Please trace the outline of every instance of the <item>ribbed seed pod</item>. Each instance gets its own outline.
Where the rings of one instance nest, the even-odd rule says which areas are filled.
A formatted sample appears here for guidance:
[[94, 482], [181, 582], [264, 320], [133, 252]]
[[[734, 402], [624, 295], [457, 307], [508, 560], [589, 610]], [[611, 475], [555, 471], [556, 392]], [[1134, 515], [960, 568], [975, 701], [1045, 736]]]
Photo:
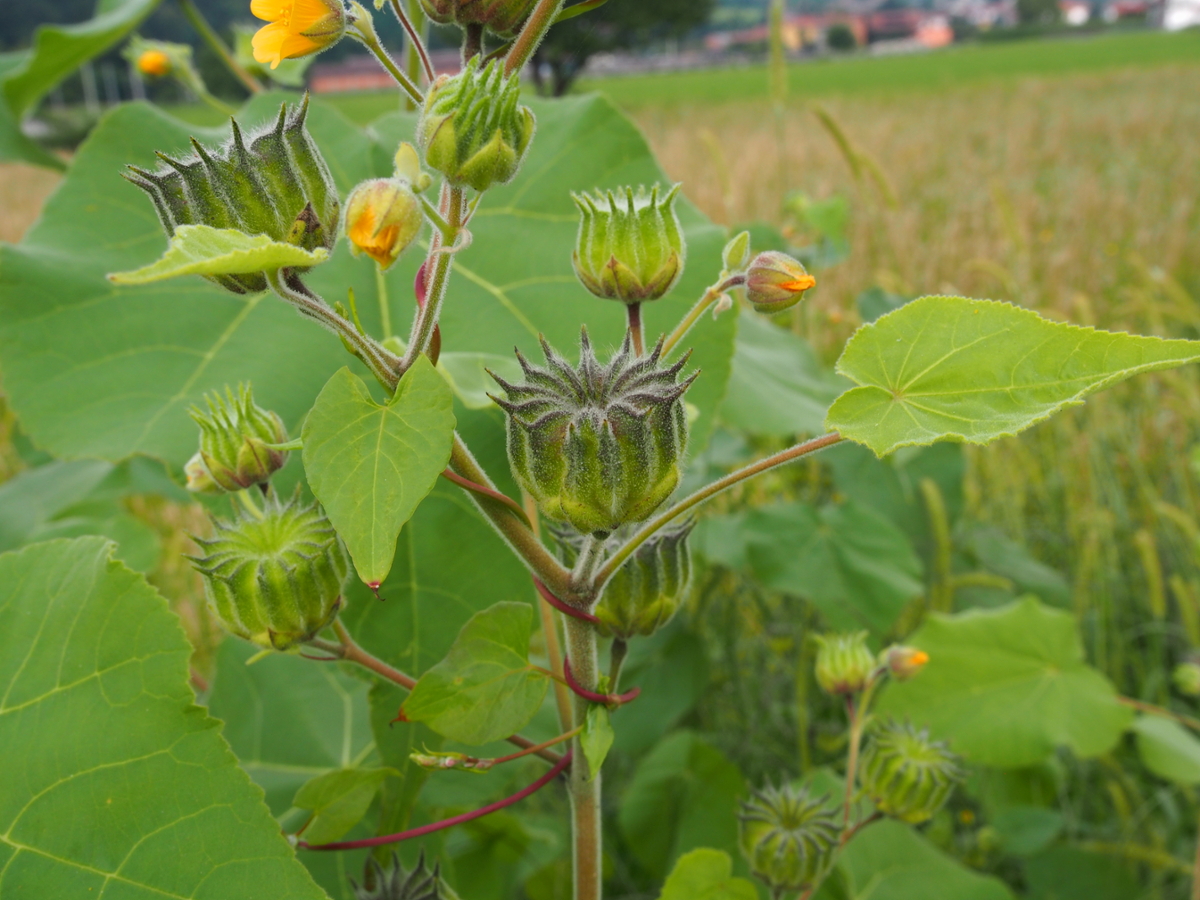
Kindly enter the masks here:
[[742, 802], [739, 817], [739, 844], [752, 872], [770, 888], [774, 898], [788, 892], [800, 892], [826, 875], [833, 861], [839, 838], [839, 829], [834, 816], [835, 810], [826, 804], [827, 798], [812, 798], [805, 789], [787, 785], [777, 788], [769, 785]]
[[466, 185], [483, 192], [493, 184], [503, 184], [515, 177], [534, 135], [536, 121], [531, 110], [519, 104], [520, 86], [518, 73], [505, 77], [502, 60], [495, 60], [481, 67], [477, 56], [470, 60], [462, 72], [452, 77], [443, 76], [436, 81], [427, 95], [418, 126], [418, 142], [430, 167], [442, 173], [454, 185]]
[[626, 187], [616, 192], [571, 195], [582, 215], [573, 260], [577, 278], [596, 297], [634, 303], [657, 299], [668, 293], [682, 276], [686, 251], [685, 238], [673, 206], [681, 186], [676, 185], [660, 197], [659, 186], [650, 189]]
[[877, 666], [876, 659], [866, 644], [868, 633], [864, 631], [855, 633], [820, 635], [814, 636], [818, 646], [815, 667], [816, 680], [823, 690], [832, 695], [842, 695], [856, 693], [864, 689]]
[[[287, 431], [281, 418], [275, 413], [255, 405], [250, 387], [242, 385], [237, 396], [227, 387], [225, 399], [215, 392], [206, 397], [208, 413], [194, 406], [189, 412], [201, 429], [199, 457], [212, 481], [225, 491], [238, 491], [266, 482], [287, 462], [288, 452], [274, 447], [288, 441]], [[189, 479], [195, 478], [196, 486], [192, 490], [203, 491], [212, 489], [202, 477], [202, 473], [193, 466]]]
[[687, 424], [682, 397], [697, 375], [676, 381], [688, 356], [669, 366], [660, 365], [662, 341], [648, 357], [635, 356], [628, 336], [607, 366], [599, 365], [584, 329], [579, 367], [572, 367], [542, 339], [547, 366], [535, 367], [517, 352], [527, 381], [515, 386], [492, 374], [507, 394], [507, 399], [492, 398], [507, 412], [508, 455], [513, 474], [549, 519], [566, 522], [582, 533], [610, 533], [626, 523], [643, 521], [674, 491], [680, 477], [679, 462], [686, 444]]
[[[696, 523], [692, 520], [664, 528], [640, 546], [609, 580], [593, 613], [600, 621], [601, 634], [627, 640], [636, 636], [649, 636], [668, 623], [686, 599], [691, 586], [692, 560], [687, 540]], [[583, 536], [576, 532], [556, 532], [568, 563], [574, 564]], [[626, 527], [614, 533], [607, 542], [609, 552], [615, 551], [632, 535], [632, 528]]]
[[284, 651], [314, 637], [334, 620], [341, 605], [341, 591], [350, 567], [331, 524], [316, 505], [304, 507], [294, 500], [286, 503], [268, 499], [261, 519], [248, 513], [232, 523], [216, 521], [216, 536], [210, 540], [196, 539], [205, 554], [191, 559], [204, 578], [206, 595], [213, 610], [231, 633], [266, 648]]
[[931, 741], [926, 730], [918, 731], [910, 724], [887, 720], [874, 730], [860, 762], [859, 781], [864, 791], [882, 812], [910, 824], [918, 824], [929, 819], [943, 806], [954, 787], [962, 778], [957, 757], [948, 750], [945, 742]]
[[431, 871], [426, 864], [423, 849], [411, 873], [406, 871], [397, 854], [393, 853], [389, 866], [386, 871], [374, 857], [368, 859], [368, 880], [374, 885], [370, 887], [354, 885], [356, 900], [458, 900], [455, 894], [440, 879], [440, 864], [435, 863]]
[[[159, 152], [158, 156], [165, 166], [153, 172], [130, 166], [125, 178], [149, 194], [169, 238], [180, 225], [200, 225], [238, 230], [251, 235], [262, 235], [309, 250], [334, 247], [338, 233], [340, 202], [331, 176], [305, 125], [308, 108], [308, 97], [290, 113], [284, 105], [274, 125], [246, 139], [235, 119], [232, 123], [233, 138], [223, 147], [211, 149], [192, 139], [193, 155], [179, 160]], [[211, 277], [212, 281], [238, 294], [266, 290], [266, 279], [261, 271]]]
[[514, 36], [533, 8], [537, 0], [421, 0], [422, 8], [432, 20], [440, 24], [456, 24], [462, 27], [474, 24], [483, 26], [499, 37], [509, 38]]

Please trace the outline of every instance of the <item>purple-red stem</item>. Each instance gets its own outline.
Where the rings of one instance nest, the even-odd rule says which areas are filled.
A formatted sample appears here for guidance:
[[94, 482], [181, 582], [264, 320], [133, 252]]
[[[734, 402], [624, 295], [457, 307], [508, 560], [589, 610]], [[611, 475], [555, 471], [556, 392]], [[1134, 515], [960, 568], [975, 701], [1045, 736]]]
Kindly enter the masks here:
[[609, 707], [619, 706], [631, 702], [639, 696], [641, 691], [641, 687], [636, 687], [623, 694], [603, 694], [584, 689], [575, 679], [571, 670], [569, 658], [564, 656], [563, 666], [564, 670], [564, 679], [573, 692], [579, 696], [591, 702], [602, 704]]
[[571, 605], [554, 595], [537, 576], [532, 576], [533, 583], [539, 594], [544, 600], [556, 609], [568, 616], [597, 625], [601, 624], [599, 619], [595, 616]]
[[310, 845], [300, 840], [296, 846], [306, 849], [318, 851], [345, 850], [376, 847], [399, 842], [445, 829], [477, 819], [512, 805], [535, 793], [563, 772], [570, 763], [573, 753], [569, 750], [552, 768], [535, 782], [511, 796], [476, 810], [395, 834], [357, 840], [315, 845]]
[[512, 510], [524, 524], [532, 528], [532, 524], [523, 508], [511, 498], [498, 491], [470, 480], [456, 473], [451, 469], [447, 468], [441, 473], [444, 478], [465, 489], [504, 504]]

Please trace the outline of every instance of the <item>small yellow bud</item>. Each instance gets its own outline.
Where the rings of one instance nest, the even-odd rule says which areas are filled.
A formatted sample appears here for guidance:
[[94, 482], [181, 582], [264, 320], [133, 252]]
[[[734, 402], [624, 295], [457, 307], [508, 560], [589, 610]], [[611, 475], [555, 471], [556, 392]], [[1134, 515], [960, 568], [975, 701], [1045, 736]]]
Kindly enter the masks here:
[[905, 681], [917, 675], [929, 661], [929, 654], [916, 648], [900, 645], [893, 645], [884, 652], [882, 662], [887, 668], [890, 675], [897, 681]]
[[155, 77], [163, 77], [171, 71], [171, 61], [169, 56], [161, 50], [146, 50], [137, 59], [137, 68], [144, 75]]
[[269, 63], [273, 70], [284, 60], [315, 54], [331, 46], [344, 36], [346, 28], [346, 11], [340, 0], [251, 0], [251, 11], [254, 16], [268, 22], [254, 36], [252, 42], [255, 60], [260, 63]]
[[368, 180], [357, 186], [348, 198], [346, 208], [346, 231], [355, 254], [365, 252], [383, 268], [388, 268], [417, 239], [423, 220], [421, 206], [408, 183], [398, 178]]
[[768, 314], [779, 312], [789, 308], [799, 302], [804, 292], [815, 286], [816, 281], [799, 262], [780, 252], [769, 251], [759, 254], [751, 263], [747, 272], [745, 287], [748, 299], [757, 312]]

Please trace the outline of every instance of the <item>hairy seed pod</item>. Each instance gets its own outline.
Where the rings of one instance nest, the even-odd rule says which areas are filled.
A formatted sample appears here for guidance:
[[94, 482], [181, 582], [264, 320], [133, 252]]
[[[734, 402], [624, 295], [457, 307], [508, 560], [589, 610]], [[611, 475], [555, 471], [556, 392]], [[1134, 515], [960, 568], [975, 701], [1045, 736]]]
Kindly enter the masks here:
[[[628, 640], [636, 636], [649, 636], [667, 624], [686, 599], [691, 586], [692, 564], [688, 538], [695, 525], [694, 519], [662, 529], [640, 546], [609, 580], [593, 613], [600, 620], [599, 629], [603, 635]], [[574, 564], [584, 536], [574, 531], [555, 531], [567, 563]], [[629, 526], [616, 531], [607, 541], [608, 551], [614, 552], [633, 534]]]
[[668, 293], [677, 283], [683, 272], [686, 250], [684, 235], [673, 206], [681, 185], [676, 185], [660, 197], [658, 185], [648, 190], [626, 187], [616, 192], [572, 195], [581, 214], [581, 219], [573, 261], [577, 277], [590, 292], [600, 298], [619, 300], [628, 304], [657, 299]]
[[[236, 396], [227, 387], [225, 399], [215, 392], [206, 397], [208, 413], [194, 406], [189, 412], [201, 429], [200, 458], [210, 477], [221, 489], [233, 492], [267, 482], [287, 461], [288, 453], [271, 446], [287, 443], [289, 434], [278, 414], [263, 409], [254, 403], [250, 387], [243, 385]], [[199, 486], [208, 487], [197, 473]]]
[[757, 312], [765, 314], [775, 313], [788, 309], [800, 301], [804, 292], [815, 286], [816, 281], [798, 261], [787, 255], [776, 251], [768, 251], [758, 255], [750, 264], [747, 272], [745, 285], [747, 298]]
[[769, 785], [742, 802], [739, 817], [739, 846], [754, 875], [770, 888], [773, 896], [802, 891], [822, 878], [829, 870], [837, 848], [839, 832], [832, 807], [827, 805], [827, 798], [812, 798], [805, 789], [787, 785], [777, 788]]
[[285, 504], [270, 498], [260, 518], [247, 513], [232, 523], [216, 521], [216, 536], [210, 540], [196, 539], [205, 554], [191, 559], [204, 578], [206, 595], [213, 610], [230, 632], [262, 647], [285, 651], [313, 638], [334, 620], [341, 605], [341, 592], [350, 567], [332, 526], [317, 505], [302, 507], [294, 500]]
[[434, 83], [426, 98], [418, 125], [418, 142], [429, 166], [445, 175], [451, 184], [483, 191], [492, 185], [507, 183], [515, 177], [533, 138], [536, 123], [532, 110], [519, 104], [519, 75], [504, 76], [503, 61], [495, 60], [481, 67], [478, 55], [470, 60], [462, 72], [452, 77], [443, 76]]
[[944, 804], [956, 783], [962, 779], [956, 756], [948, 750], [945, 743], [930, 740], [927, 731], [917, 731], [911, 724], [886, 721], [874, 730], [864, 751], [859, 770], [859, 781], [864, 791], [882, 812], [910, 824], [918, 824], [931, 818]]
[[857, 693], [865, 688], [877, 666], [875, 658], [866, 644], [867, 631], [854, 633], [822, 635], [814, 636], [818, 646], [815, 667], [815, 672], [818, 683], [825, 692], [835, 696]]
[[542, 339], [547, 366], [534, 366], [517, 352], [527, 380], [515, 386], [492, 374], [507, 394], [507, 399], [492, 398], [507, 412], [508, 453], [513, 474], [549, 519], [567, 523], [582, 533], [610, 533], [625, 524], [644, 520], [674, 491], [680, 477], [679, 462], [686, 444], [687, 424], [682, 397], [697, 375], [676, 381], [688, 357], [669, 366], [661, 365], [662, 340], [649, 356], [636, 357], [628, 337], [606, 367], [599, 364], [584, 329], [579, 366], [573, 368]]
[[393, 853], [387, 870], [373, 857], [369, 858], [367, 866], [367, 884], [360, 886], [353, 882], [356, 900], [458, 900], [453, 891], [449, 890], [440, 877], [440, 863], [429, 869], [422, 850], [412, 871], [407, 871], [397, 855]]
[[441, 25], [454, 24], [464, 27], [471, 25], [481, 25], [499, 37], [510, 38], [515, 35], [535, 4], [537, 0], [421, 0], [421, 5], [429, 18]]
[[[163, 167], [153, 172], [130, 166], [125, 178], [149, 194], [169, 238], [180, 225], [202, 225], [264, 236], [309, 250], [333, 248], [338, 234], [340, 201], [329, 170], [306, 128], [308, 97], [290, 113], [285, 104], [273, 126], [246, 137], [235, 119], [232, 123], [232, 139], [221, 148], [207, 148], [193, 138], [193, 155], [179, 160], [159, 152]], [[267, 289], [265, 274], [251, 271], [237, 274], [214, 276], [209, 279], [236, 293], [251, 293]]]

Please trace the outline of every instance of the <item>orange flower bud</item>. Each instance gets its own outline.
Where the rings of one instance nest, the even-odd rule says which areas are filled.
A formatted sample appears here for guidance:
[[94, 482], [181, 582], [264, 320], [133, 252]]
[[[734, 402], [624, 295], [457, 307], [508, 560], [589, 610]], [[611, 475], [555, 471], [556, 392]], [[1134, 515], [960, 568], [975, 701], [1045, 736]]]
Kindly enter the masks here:
[[885, 650], [883, 661], [892, 677], [898, 681], [905, 681], [917, 675], [929, 661], [929, 655], [924, 651], [911, 647], [900, 645], [894, 645]]
[[769, 314], [785, 310], [798, 303], [804, 292], [815, 286], [816, 281], [798, 261], [780, 252], [770, 251], [759, 254], [751, 263], [747, 273], [745, 285], [748, 299], [757, 312]]
[[365, 252], [386, 270], [414, 242], [420, 231], [423, 219], [421, 206], [407, 181], [396, 178], [368, 180], [357, 186], [348, 198], [346, 208], [346, 230], [354, 252]]
[[163, 77], [171, 71], [171, 61], [168, 55], [161, 50], [151, 49], [144, 52], [138, 57], [136, 65], [139, 71], [144, 75], [155, 77]]

